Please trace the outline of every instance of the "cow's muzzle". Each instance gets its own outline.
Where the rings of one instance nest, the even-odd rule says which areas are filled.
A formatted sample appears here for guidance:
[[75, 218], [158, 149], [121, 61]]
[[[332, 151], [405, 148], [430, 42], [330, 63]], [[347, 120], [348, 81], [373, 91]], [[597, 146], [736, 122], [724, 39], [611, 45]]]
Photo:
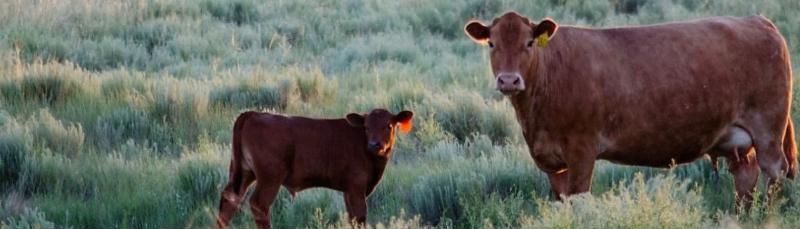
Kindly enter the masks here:
[[520, 74], [516, 73], [499, 73], [496, 77], [496, 89], [502, 93], [506, 95], [510, 95], [524, 90], [525, 86], [524, 81]]

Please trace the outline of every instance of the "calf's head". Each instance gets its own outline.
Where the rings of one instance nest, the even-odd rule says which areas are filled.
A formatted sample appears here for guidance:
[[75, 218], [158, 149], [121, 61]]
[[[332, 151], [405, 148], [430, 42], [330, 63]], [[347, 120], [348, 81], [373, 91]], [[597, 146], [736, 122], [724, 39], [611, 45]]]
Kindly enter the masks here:
[[491, 25], [487, 25], [475, 20], [467, 22], [464, 28], [465, 34], [477, 43], [488, 45], [490, 50], [491, 67], [495, 77], [496, 89], [506, 95], [510, 95], [526, 90], [526, 82], [535, 82], [525, 77], [531, 77], [534, 70], [535, 54], [547, 46], [547, 42], [555, 35], [559, 25], [549, 19], [545, 19], [536, 24], [527, 18], [514, 12], [509, 12], [499, 17], [494, 19]]
[[400, 131], [406, 133], [411, 130], [412, 122], [413, 112], [409, 111], [404, 111], [394, 114], [384, 109], [375, 109], [367, 114], [361, 114], [351, 113], [346, 116], [346, 120], [351, 126], [365, 128], [367, 139], [367, 149], [372, 153], [380, 155], [384, 155], [391, 150], [394, 143], [395, 135], [395, 130], [399, 127]]

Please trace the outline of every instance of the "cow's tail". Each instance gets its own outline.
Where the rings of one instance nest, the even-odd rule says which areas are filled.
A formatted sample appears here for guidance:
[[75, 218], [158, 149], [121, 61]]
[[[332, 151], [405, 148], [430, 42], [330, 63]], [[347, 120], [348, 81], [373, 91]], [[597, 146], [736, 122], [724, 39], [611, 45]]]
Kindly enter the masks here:
[[784, 147], [784, 151], [786, 158], [788, 162], [788, 166], [787, 177], [793, 180], [796, 176], [798, 171], [797, 172], [798, 167], [797, 155], [798, 154], [795, 140], [795, 136], [792, 121], [790, 117], [789, 119], [785, 133], [783, 145]]
[[240, 115], [237, 119], [234, 124], [232, 136], [232, 147], [231, 145], [232, 152], [232, 156], [230, 166], [230, 182], [232, 186], [234, 193], [240, 193], [241, 190], [239, 190], [242, 185], [244, 173], [247, 172], [243, 164], [245, 159], [243, 154], [241, 141], [242, 129], [245, 122], [249, 117], [257, 112], [245, 112]]

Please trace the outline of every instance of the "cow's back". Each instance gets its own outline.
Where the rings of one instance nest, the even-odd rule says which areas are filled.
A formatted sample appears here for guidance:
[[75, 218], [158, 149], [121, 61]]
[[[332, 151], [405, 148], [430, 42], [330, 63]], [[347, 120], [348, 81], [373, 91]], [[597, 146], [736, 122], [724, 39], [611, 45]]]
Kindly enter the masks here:
[[788, 53], [782, 37], [768, 20], [759, 16], [746, 17], [720, 17], [693, 21], [636, 27], [593, 29], [562, 27], [543, 52], [536, 92], [539, 99], [535, 104], [540, 120], [532, 127], [556, 135], [570, 135], [581, 131], [598, 133], [606, 159], [632, 164], [653, 165], [661, 164], [666, 160], [690, 161], [712, 146], [725, 129], [746, 115], [774, 112], [787, 112], [791, 81]]

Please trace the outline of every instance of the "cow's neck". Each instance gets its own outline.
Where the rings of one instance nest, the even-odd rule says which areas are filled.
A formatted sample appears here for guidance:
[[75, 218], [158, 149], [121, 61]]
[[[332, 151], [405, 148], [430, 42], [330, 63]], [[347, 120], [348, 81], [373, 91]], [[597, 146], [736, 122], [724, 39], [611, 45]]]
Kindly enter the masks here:
[[530, 68], [527, 72], [532, 75], [525, 76], [526, 79], [534, 79], [525, 81], [527, 89], [510, 97], [509, 98], [516, 113], [518, 121], [523, 130], [523, 134], [527, 135], [534, 133], [537, 126], [535, 123], [541, 118], [537, 111], [542, 107], [549, 98], [548, 87], [549, 81], [545, 66], [546, 59], [543, 52], [539, 51], [534, 53], [529, 63]]

